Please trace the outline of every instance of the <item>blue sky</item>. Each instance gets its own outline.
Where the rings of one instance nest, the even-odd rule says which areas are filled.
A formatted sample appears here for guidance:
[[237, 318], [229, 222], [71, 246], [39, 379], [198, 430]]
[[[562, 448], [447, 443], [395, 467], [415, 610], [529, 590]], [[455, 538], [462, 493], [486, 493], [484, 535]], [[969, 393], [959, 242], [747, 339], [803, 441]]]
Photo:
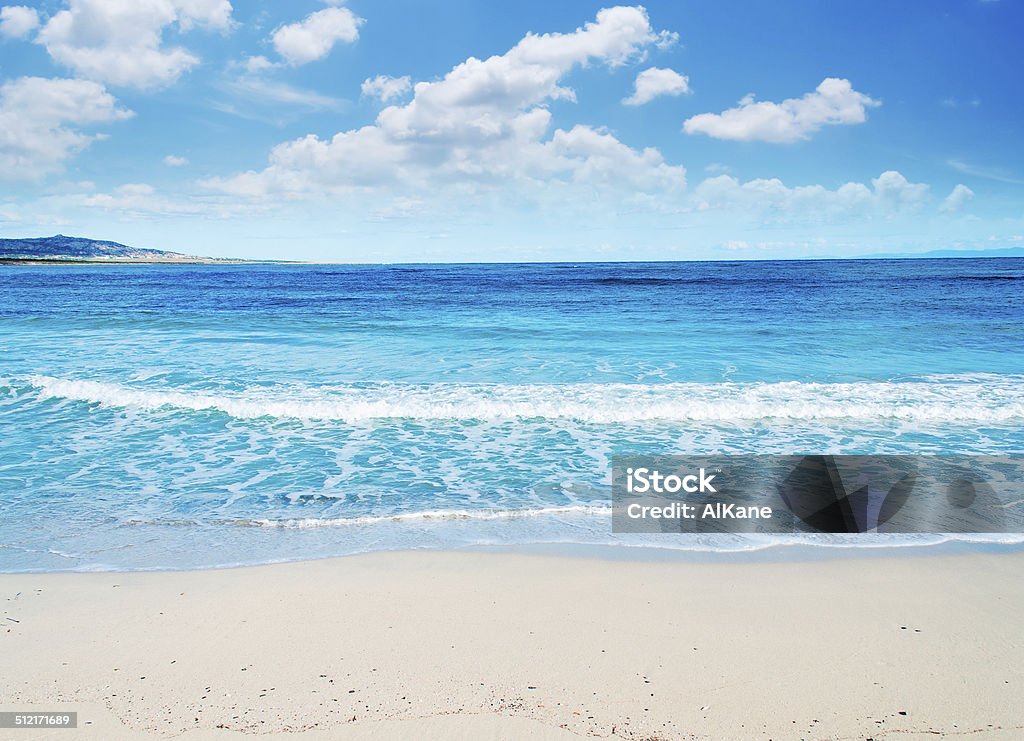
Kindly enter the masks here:
[[1024, 99], [1021, 88], [1023, 10], [1015, 0], [952, 0], [930, 3], [855, 2], [648, 2], [644, 7], [587, 2], [416, 2], [409, 0], [268, 3], [219, 0], [66, 0], [0, 8], [0, 234], [12, 237], [67, 233], [198, 254], [342, 261], [750, 259], [1009, 247], [1024, 245]]

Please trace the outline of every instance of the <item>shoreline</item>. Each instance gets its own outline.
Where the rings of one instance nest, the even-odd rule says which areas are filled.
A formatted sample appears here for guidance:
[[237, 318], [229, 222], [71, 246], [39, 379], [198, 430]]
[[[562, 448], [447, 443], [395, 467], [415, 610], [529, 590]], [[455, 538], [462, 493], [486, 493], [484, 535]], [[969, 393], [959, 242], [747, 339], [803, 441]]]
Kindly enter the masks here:
[[967, 733], [982, 739], [1016, 739], [1024, 730], [1024, 711], [1015, 700], [1024, 681], [1024, 643], [1019, 639], [1024, 609], [1024, 551], [954, 553], [776, 561], [721, 559], [705, 562], [622, 560], [534, 553], [413, 551], [377, 553], [261, 566], [186, 571], [0, 574], [3, 709], [79, 710], [79, 730], [50, 734], [57, 738], [238, 738], [242, 732], [319, 738], [574, 738], [583, 735], [636, 739], [926, 738]]
[[392, 261], [378, 262], [304, 260], [214, 258], [176, 259], [130, 259], [0, 258], [0, 265], [191, 265], [249, 266], [272, 265], [299, 266], [382, 267], [420, 266], [431, 267], [474, 266], [503, 266], [514, 265], [535, 266], [556, 265], [567, 266], [590, 265], [663, 265], [727, 263], [795, 263], [848, 262], [884, 262], [918, 260], [930, 261], [991, 259], [996, 260], [1024, 260], [1024, 254], [1009, 254], [917, 255], [862, 255], [847, 257], [830, 256], [795, 258], [756, 258], [738, 259], [714, 258], [694, 260], [630, 260], [608, 261], [580, 260], [548, 261], [440, 261], [424, 262]]
[[205, 259], [201, 258], [189, 259], [75, 259], [55, 258], [51, 259], [31, 258], [24, 259], [14, 258], [0, 258], [0, 265], [30, 265], [37, 266], [60, 265], [183, 265], [194, 266], [198, 265], [221, 266], [296, 265], [316, 264], [296, 261], [268, 260], [237, 260], [228, 258], [218, 259]]
[[199, 566], [161, 566], [126, 568], [85, 566], [80, 568], [0, 570], [0, 579], [9, 576], [99, 574], [182, 574], [250, 569], [365, 558], [374, 556], [426, 554], [472, 554], [577, 559], [588, 561], [693, 565], [724, 563], [794, 563], [841, 560], [869, 560], [893, 558], [925, 559], [978, 554], [995, 556], [1024, 554], [1024, 541], [1006, 542], [987, 540], [963, 540], [954, 537], [940, 542], [867, 545], [838, 543], [824, 544], [790, 542], [731, 550], [677, 548], [647, 544], [588, 543], [559, 541], [470, 544], [430, 547], [391, 548], [262, 561], [225, 563]]

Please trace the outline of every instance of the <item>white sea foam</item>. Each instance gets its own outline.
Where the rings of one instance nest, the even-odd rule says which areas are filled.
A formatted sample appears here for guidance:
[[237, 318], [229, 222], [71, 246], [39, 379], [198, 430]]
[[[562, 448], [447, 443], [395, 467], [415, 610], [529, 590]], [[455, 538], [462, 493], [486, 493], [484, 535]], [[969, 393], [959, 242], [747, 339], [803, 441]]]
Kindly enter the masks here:
[[[958, 543], [1016, 546], [1024, 544], [1024, 533], [912, 533], [908, 534], [878, 533], [838, 534], [816, 533], [767, 534], [749, 533], [712, 533], [671, 535], [611, 532], [612, 509], [609, 505], [587, 504], [513, 509], [463, 509], [415, 511], [377, 516], [319, 517], [277, 519], [247, 518], [219, 520], [217, 524], [243, 528], [296, 531], [295, 536], [314, 536], [315, 532], [329, 533], [339, 529], [347, 530], [340, 553], [386, 550], [493, 545], [499, 546], [552, 544], [606, 546], [685, 552], [748, 552], [787, 547], [854, 549], [874, 549], [919, 547]], [[164, 525], [164, 521], [133, 521], [134, 525]], [[331, 543], [341, 543], [328, 534]]]
[[492, 509], [470, 510], [463, 509], [420, 511], [378, 516], [365, 516], [334, 518], [301, 518], [278, 520], [263, 519], [227, 520], [227, 524], [258, 527], [292, 529], [308, 529], [326, 527], [341, 527], [364, 526], [391, 523], [404, 523], [420, 521], [459, 521], [474, 520], [479, 521], [514, 520], [563, 515], [586, 515], [611, 517], [612, 507], [604, 505], [570, 505], [521, 509]]
[[911, 423], [997, 424], [1024, 421], [1024, 376], [949, 377], [888, 382], [818, 383], [793, 382], [763, 383], [567, 384], [362, 384], [345, 386], [256, 388], [243, 393], [218, 393], [40, 376], [26, 379], [41, 399], [63, 399], [120, 408], [218, 411], [236, 418], [282, 418], [355, 422], [384, 419], [449, 420], [566, 419], [592, 423], [621, 423], [651, 421], [729, 422], [766, 420], [799, 421], [829, 420], [874, 421], [887, 419]]

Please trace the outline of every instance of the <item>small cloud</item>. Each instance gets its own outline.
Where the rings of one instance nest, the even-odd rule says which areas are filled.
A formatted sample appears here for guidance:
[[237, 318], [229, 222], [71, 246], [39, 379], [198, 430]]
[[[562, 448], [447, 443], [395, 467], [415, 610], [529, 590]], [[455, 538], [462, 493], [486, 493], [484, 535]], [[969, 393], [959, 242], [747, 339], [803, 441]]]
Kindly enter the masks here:
[[959, 159], [953, 158], [946, 161], [947, 166], [960, 173], [994, 181], [1018, 185], [1024, 184], [1024, 179], [1018, 177], [1014, 174], [1000, 168], [977, 165]]
[[264, 56], [259, 55], [257, 56], [251, 56], [246, 59], [243, 66], [246, 72], [251, 73], [257, 73], [278, 67], [280, 65], [271, 61]]
[[755, 102], [752, 95], [745, 96], [737, 106], [719, 114], [705, 113], [687, 119], [684, 123], [684, 131], [689, 134], [701, 133], [717, 139], [785, 143], [806, 139], [825, 125], [846, 125], [863, 123], [867, 119], [866, 108], [880, 106], [880, 102], [855, 90], [848, 79], [826, 78], [814, 91], [799, 98], [786, 99], [780, 103], [765, 101]]
[[362, 83], [361, 91], [364, 96], [376, 98], [385, 103], [393, 99], [401, 98], [408, 94], [412, 88], [410, 76], [394, 77], [379, 75], [373, 78], [368, 78]]
[[163, 158], [163, 162], [166, 166], [173, 167], [181, 167], [186, 165], [190, 162], [186, 158], [170, 154]]
[[654, 43], [659, 50], [665, 50], [674, 46], [679, 40], [679, 35], [677, 32], [666, 30], [661, 30], [656, 36]]
[[976, 108], [980, 106], [981, 102], [980, 98], [975, 97], [967, 101], [961, 101], [954, 97], [948, 97], [941, 100], [940, 103], [943, 107], [952, 108], [956, 108], [962, 106], [968, 106]]
[[672, 69], [651, 67], [639, 73], [634, 81], [634, 93], [622, 101], [625, 105], [636, 106], [643, 105], [660, 96], [677, 96], [690, 92], [688, 77], [681, 75]]
[[722, 163], [710, 163], [709, 165], [705, 166], [704, 171], [710, 174], [721, 174], [730, 172], [732, 170], [729, 166]]
[[0, 36], [10, 39], [24, 39], [39, 26], [39, 16], [35, 9], [24, 6], [5, 6], [0, 9]]
[[365, 21], [350, 10], [342, 7], [330, 7], [311, 14], [299, 22], [282, 26], [273, 32], [271, 39], [276, 51], [294, 67], [318, 60], [326, 56], [337, 42], [353, 43], [359, 38], [359, 26]]
[[948, 213], [954, 213], [962, 209], [964, 205], [973, 198], [974, 192], [969, 188], [962, 184], [957, 184], [945, 199], [940, 207], [940, 211]]

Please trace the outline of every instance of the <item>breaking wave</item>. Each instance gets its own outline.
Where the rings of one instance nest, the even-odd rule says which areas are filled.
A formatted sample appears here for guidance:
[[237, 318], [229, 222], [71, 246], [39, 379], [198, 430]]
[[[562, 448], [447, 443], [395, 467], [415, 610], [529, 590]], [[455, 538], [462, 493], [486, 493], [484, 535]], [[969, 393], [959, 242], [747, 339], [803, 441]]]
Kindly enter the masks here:
[[571, 384], [428, 384], [366, 383], [321, 387], [285, 386], [226, 393], [149, 387], [36, 375], [25, 380], [40, 399], [62, 399], [109, 407], [155, 410], [217, 411], [239, 419], [272, 418], [357, 422], [388, 419], [453, 420], [565, 419], [598, 424], [660, 421], [736, 422], [766, 420], [814, 421], [821, 420], [877, 421], [886, 419], [914, 423], [1004, 423], [1024, 420], [1024, 376], [942, 376], [883, 382], [816, 383], [794, 382], [759, 383]]

